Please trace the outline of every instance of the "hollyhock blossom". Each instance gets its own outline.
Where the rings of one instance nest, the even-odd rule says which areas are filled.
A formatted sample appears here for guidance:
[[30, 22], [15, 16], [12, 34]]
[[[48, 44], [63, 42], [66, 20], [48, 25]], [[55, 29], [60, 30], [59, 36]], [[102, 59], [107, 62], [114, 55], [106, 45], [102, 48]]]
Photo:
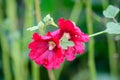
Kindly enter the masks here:
[[33, 36], [33, 40], [29, 45], [28, 47], [30, 50], [29, 56], [31, 60], [35, 61], [38, 65], [42, 65], [48, 69], [49, 70], [53, 68], [59, 68], [60, 64], [64, 61], [64, 56], [63, 51], [59, 45], [59, 41], [57, 37], [50, 34], [52, 33], [48, 32], [46, 36], [41, 36], [37, 33], [34, 33]]
[[73, 41], [74, 45], [73, 47], [69, 47], [68, 45], [68, 48], [64, 50], [66, 52], [64, 53], [67, 60], [70, 61], [74, 60], [75, 58], [75, 54], [82, 54], [83, 53], [85, 49], [83, 44], [85, 43], [83, 42], [88, 42], [89, 40], [89, 39], [88, 35], [83, 33], [74, 23], [69, 20], [64, 20], [64, 18], [60, 18], [58, 21], [58, 25], [60, 29], [53, 33], [58, 33], [57, 37], [58, 36], [60, 37], [58, 38], [65, 37], [69, 38], [69, 41]]

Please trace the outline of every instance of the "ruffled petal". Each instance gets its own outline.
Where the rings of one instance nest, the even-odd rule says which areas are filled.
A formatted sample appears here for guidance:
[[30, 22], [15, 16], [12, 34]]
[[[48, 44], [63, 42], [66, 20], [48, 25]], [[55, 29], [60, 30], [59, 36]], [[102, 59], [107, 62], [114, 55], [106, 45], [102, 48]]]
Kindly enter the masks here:
[[63, 63], [64, 59], [64, 54], [62, 49], [60, 48], [55, 52], [55, 56], [54, 61], [55, 61], [53, 65], [55, 66], [53, 67], [57, 69], [58, 68], [59, 68], [61, 63]]
[[83, 44], [85, 43], [83, 42], [88, 42], [89, 40], [89, 36], [88, 35], [83, 33], [80, 29], [80, 28], [75, 25], [72, 21], [68, 20], [64, 20], [64, 18], [60, 18], [58, 21], [58, 25], [60, 29], [60, 33], [62, 34], [58, 34], [62, 36], [61, 37], [65, 34], [63, 33], [68, 33], [70, 35], [70, 39], [68, 39], [76, 44], [72, 47], [68, 47], [68, 49], [63, 51], [66, 51], [64, 52], [65, 56], [68, 61], [71, 61], [75, 59], [75, 55], [78, 54], [82, 54], [83, 53], [85, 49]]
[[[38, 33], [33, 34], [33, 40], [29, 45], [28, 47], [30, 50], [29, 56], [31, 60], [35, 61], [36, 64], [41, 65], [42, 65], [49, 70], [53, 68], [59, 68], [60, 64], [64, 61], [64, 54], [62, 49], [59, 44], [59, 37], [58, 39], [56, 35], [52, 35], [50, 31], [46, 36], [41, 36], [37, 34]], [[50, 50], [49, 49], [49, 41], [52, 41], [56, 44], [54, 49]]]
[[60, 18], [58, 21], [59, 28], [63, 31], [68, 32], [72, 31], [74, 27], [74, 24], [69, 20], [64, 20], [64, 18]]
[[82, 41], [87, 42], [88, 42], [90, 38], [89, 37], [87, 34], [82, 33], [81, 36]]
[[49, 71], [50, 70], [53, 68], [58, 69], [59, 68], [61, 63], [64, 61], [64, 57], [63, 53], [61, 49], [57, 49], [56, 51], [52, 52], [49, 54], [48, 53], [47, 60], [48, 64], [43, 64], [45, 68], [46, 67]]
[[78, 54], [82, 54], [85, 50], [83, 43], [82, 43], [78, 41], [76, 41], [75, 44], [76, 53]]
[[38, 33], [34, 33], [32, 38], [33, 40], [37, 40], [41, 39]]
[[65, 56], [68, 61], [73, 61], [75, 58], [75, 51], [74, 47], [68, 47], [67, 51], [66, 49], [65, 52]]
[[31, 47], [31, 50], [29, 54], [30, 59], [34, 60], [35, 59], [41, 55], [42, 53], [46, 51], [47, 48], [48, 50], [48, 46], [47, 42], [39, 42], [35, 43], [37, 42], [32, 42], [29, 46], [30, 49]]
[[35, 60], [36, 63], [40, 65], [42, 65], [49, 70], [53, 69], [51, 68], [56, 68], [56, 69], [60, 67], [60, 64], [64, 61], [64, 57], [62, 52], [60, 50], [53, 52], [55, 51], [46, 50], [43, 54], [36, 59]]

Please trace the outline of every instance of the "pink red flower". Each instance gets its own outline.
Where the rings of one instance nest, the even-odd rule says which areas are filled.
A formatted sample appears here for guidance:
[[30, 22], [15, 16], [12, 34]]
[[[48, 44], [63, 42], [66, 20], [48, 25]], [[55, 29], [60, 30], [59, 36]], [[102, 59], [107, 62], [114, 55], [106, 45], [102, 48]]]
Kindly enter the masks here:
[[[84, 51], [85, 50], [84, 43], [89, 41], [89, 39], [88, 35], [83, 33], [74, 23], [69, 20], [64, 20], [64, 18], [60, 18], [58, 21], [58, 25], [60, 29], [57, 30], [53, 32], [48, 32], [46, 36], [41, 36], [37, 33], [34, 33], [33, 36], [33, 41], [29, 44], [28, 48], [31, 49], [29, 55], [30, 59], [34, 61], [39, 65], [42, 65], [48, 69], [57, 68], [59, 68], [60, 64], [64, 61], [64, 58], [65, 56], [68, 61], [71, 61], [75, 59], [75, 55], [78, 54], [82, 54]], [[63, 37], [64, 39], [66, 36], [68, 40], [73, 42], [74, 44], [74, 46], [68, 46], [67, 49], [62, 49], [60, 45], [60, 43]]]
[[34, 61], [39, 65], [43, 65], [45, 67], [50, 70], [50, 69], [55, 68], [59, 68], [60, 64], [64, 61], [64, 56], [63, 51], [59, 45], [59, 39], [55, 36], [51, 35], [51, 34], [49, 31], [46, 36], [41, 36], [37, 33], [34, 33], [33, 36], [33, 41], [29, 44], [28, 48], [31, 49], [29, 55], [30, 59]]
[[58, 21], [58, 25], [60, 29], [61, 30], [58, 30], [54, 33], [58, 33], [57, 37], [58, 35], [60, 38], [64, 36], [65, 38], [65, 36], [70, 38], [69, 39], [69, 40], [74, 42], [74, 46], [72, 47], [67, 46], [69, 47], [65, 50], [64, 49], [65, 53], [64, 53], [67, 60], [71, 61], [75, 59], [75, 54], [82, 54], [83, 53], [85, 49], [83, 44], [84, 42], [88, 42], [89, 40], [89, 39], [88, 35], [83, 33], [75, 24], [72, 24], [74, 23], [69, 20], [64, 20], [64, 18], [60, 18]]

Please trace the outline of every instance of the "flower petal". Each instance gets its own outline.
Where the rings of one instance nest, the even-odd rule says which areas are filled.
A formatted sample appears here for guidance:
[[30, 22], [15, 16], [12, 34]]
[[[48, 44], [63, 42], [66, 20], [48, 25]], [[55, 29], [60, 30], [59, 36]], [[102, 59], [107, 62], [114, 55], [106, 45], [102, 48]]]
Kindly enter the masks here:
[[34, 42], [32, 42], [29, 46], [29, 48], [33, 49], [31, 50], [29, 55], [30, 59], [34, 60], [35, 59], [42, 54], [44, 54], [42, 53], [46, 51], [47, 48], [48, 50], [48, 44], [45, 42], [38, 43]]
[[67, 51], [66, 49], [65, 52], [65, 56], [68, 61], [73, 61], [75, 58], [75, 51], [74, 47], [68, 47]]
[[[41, 36], [36, 33], [33, 34], [33, 40], [28, 46], [29, 49], [31, 49], [29, 55], [30, 59], [35, 61], [37, 63], [35, 64], [42, 65], [49, 70], [53, 68], [59, 68], [60, 64], [64, 61], [64, 55], [63, 51], [60, 46], [59, 42], [59, 38], [55, 35], [51, 35], [53, 34], [51, 32], [47, 32], [49, 33], [45, 36]], [[50, 47], [49, 42], [51, 41], [55, 43], [55, 47], [51, 50], [49, 50], [49, 45]]]
[[75, 55], [78, 54], [82, 54], [83, 53], [85, 49], [83, 44], [85, 43], [83, 42], [88, 42], [89, 40], [89, 36], [88, 35], [83, 33], [79, 28], [79, 27], [76, 26], [73, 22], [69, 20], [65, 20], [64, 18], [60, 18], [58, 21], [58, 26], [59, 24], [60, 31], [59, 36], [60, 34], [62, 38], [64, 35], [64, 33], [68, 33], [70, 35], [70, 39], [68, 39], [76, 44], [72, 47], [69, 47], [69, 45], [67, 50], [63, 50], [66, 52], [64, 52], [65, 56], [68, 61], [71, 61], [75, 59]]
[[75, 44], [76, 53], [78, 54], [82, 54], [85, 50], [83, 43], [81, 43], [78, 41], [76, 41]]
[[65, 22], [64, 18], [60, 18], [58, 21], [58, 24], [61, 30], [67, 32], [69, 32], [73, 30], [74, 26], [74, 25], [70, 20], [66, 20]]

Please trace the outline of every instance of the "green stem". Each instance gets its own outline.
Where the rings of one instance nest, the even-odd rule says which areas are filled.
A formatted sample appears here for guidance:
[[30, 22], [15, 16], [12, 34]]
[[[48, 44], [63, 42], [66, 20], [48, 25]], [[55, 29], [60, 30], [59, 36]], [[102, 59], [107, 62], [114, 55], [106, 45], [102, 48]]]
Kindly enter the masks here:
[[[8, 46], [9, 46], [8, 40], [7, 39], [6, 35], [5, 35], [5, 30], [4, 29], [7, 26], [3, 25], [3, 11], [2, 11], [2, 6], [3, 6], [2, 4], [3, 4], [2, 0], [0, 1], [0, 13], [2, 14], [0, 15], [0, 26], [2, 26], [2, 27], [0, 27], [0, 40], [1, 42], [0, 43], [1, 43], [1, 49], [2, 49], [2, 67], [3, 67], [3, 74], [4, 74], [4, 78], [5, 80], [12, 80], [12, 74], [10, 69], [10, 51]], [[3, 27], [4, 26], [4, 27]]]
[[[76, 0], [72, 10], [71, 14], [69, 19], [75, 22], [76, 23], [77, 22], [82, 9], [83, 2], [81, 0], [77, 0], [77, 2]], [[59, 78], [64, 66], [64, 62], [59, 69], [55, 70], [54, 71], [56, 78], [56, 80], [59, 80]]]
[[29, 73], [29, 67], [28, 69], [29, 65], [28, 67], [29, 63], [28, 55], [27, 52], [28, 54], [27, 49], [28, 51], [27, 47], [30, 41], [31, 41], [32, 31], [31, 33], [27, 31], [26, 32], [26, 28], [33, 26], [33, 22], [34, 16], [33, 11], [34, 13], [34, 5], [33, 0], [25, 0], [25, 9], [24, 22], [23, 33], [22, 42], [22, 46], [21, 44], [22, 48], [22, 54], [23, 52], [22, 57], [22, 61], [21, 59], [22, 63], [22, 71], [21, 71], [23, 75], [24, 80], [29, 80], [29, 76], [30, 78]]
[[[33, 80], [40, 80], [40, 70], [37, 64], [36, 64], [32, 62], [32, 74]], [[34, 4], [35, 2], [36, 15], [37, 22], [38, 24], [40, 20], [41, 22], [41, 15], [40, 11], [40, 7], [39, 3], [40, 5], [39, 0], [33, 0], [35, 1]]]
[[89, 35], [89, 37], [93, 37], [101, 34], [106, 33], [106, 31], [103, 31], [99, 32]]
[[1, 40], [2, 50], [2, 57], [3, 69], [5, 80], [12, 80], [12, 77], [10, 67], [10, 55], [9, 51], [8, 42], [4, 32], [3, 32], [1, 36]]
[[[94, 56], [95, 58], [94, 53], [94, 42], [95, 44], [94, 38], [91, 38], [89, 42], [88, 50], [89, 52], [88, 57], [89, 71], [90, 69], [91, 80], [96, 80], [96, 70]], [[91, 0], [84, 1], [86, 2], [86, 17], [87, 23], [88, 33], [91, 34], [93, 33], [92, 20], [92, 16], [91, 18], [92, 12]]]
[[[35, 0], [35, 8], [36, 8], [36, 19], [37, 19], [37, 21], [39, 23], [39, 21], [41, 21], [40, 6], [39, 6], [39, 0]], [[55, 77], [52, 71], [48, 71], [48, 76], [49, 76], [50, 80], [55, 80]], [[40, 32], [41, 35], [45, 35], [45, 32], [46, 32], [45, 30], [46, 30], [46, 26], [41, 29]], [[36, 69], [33, 70], [38, 73], [38, 70]], [[33, 76], [35, 76], [38, 77], [39, 75], [37, 74]], [[34, 68], [37, 68], [37, 66], [35, 67], [35, 64], [33, 64], [34, 65]], [[35, 79], [35, 80], [39, 80], [39, 79]], [[37, 75], [37, 76], [36, 75]]]
[[11, 40], [12, 38], [11, 43], [11, 52], [12, 64], [13, 72], [15, 79], [16, 80], [23, 80], [23, 77], [21, 71], [21, 56], [20, 52], [21, 54], [20, 45], [20, 34], [18, 30], [17, 32], [17, 21], [18, 23], [17, 18], [17, 11], [16, 0], [6, 0], [6, 15], [8, 20], [10, 24], [6, 24], [11, 26], [9, 26], [10, 27], [7, 26], [5, 27], [9, 27], [8, 28], [10, 33], [8, 34], [12, 37]]
[[52, 80], [56, 80], [54, 74], [52, 70], [48, 70], [49, 79]]
[[60, 68], [56, 70], [54, 70], [56, 80], [59, 80], [59, 78], [64, 66], [64, 62], [63, 64], [61, 64]]
[[[36, 13], [36, 17], [38, 24], [39, 22], [40, 21], [41, 21], [40, 8], [39, 4], [39, 0], [35, 0]], [[52, 71], [48, 71], [48, 75], [50, 79], [51, 80], [55, 80], [55, 77]], [[40, 30], [41, 35], [45, 35], [46, 30], [46, 26], [44, 27]], [[56, 26], [55, 23], [54, 25]], [[37, 71], [36, 69], [35, 71]], [[37, 73], [36, 75], [38, 75]], [[37, 66], [36, 67], [37, 69]]]
[[106, 9], [108, 7], [109, 3], [107, 2], [110, 0], [102, 0], [102, 5], [103, 9]]
[[114, 17], [113, 20], [115, 23], [118, 23], [116, 19]]
[[3, 19], [3, 9], [2, 11], [3, 2], [4, 1], [0, 0], [0, 25]]
[[120, 56], [120, 35], [119, 35], [115, 37], [118, 37], [117, 44], [117, 49], [118, 47], [117, 51], [119, 56]]
[[70, 20], [75, 21], [73, 22], [77, 22], [79, 18], [80, 13], [82, 9], [82, 5], [83, 5], [81, 0], [76, 0], [74, 5], [70, 16]]
[[39, 70], [40, 67], [36, 64], [34, 62], [30, 62], [32, 63], [32, 74], [33, 80], [40, 80], [40, 68]]
[[40, 5], [38, 4], [40, 4], [39, 0], [35, 0], [35, 7], [36, 11], [35, 9], [36, 13], [36, 17], [38, 24], [41, 20], [41, 15], [40, 12], [41, 14], [40, 9]]
[[57, 27], [59, 26], [55, 23], [50, 24], [56, 27]]
[[[96, 21], [101, 22], [103, 22], [101, 20], [103, 19], [99, 16], [94, 12], [92, 12], [92, 16]], [[103, 21], [104, 21], [105, 20], [103, 20]]]
[[[109, 62], [111, 75], [112, 80], [118, 80], [118, 64], [117, 59], [118, 61], [117, 57], [114, 57], [117, 55], [116, 50], [116, 48], [114, 40], [113, 35], [109, 35], [108, 33], [107, 37], [108, 43], [109, 57]], [[109, 5], [108, 0], [102, 0], [103, 8], [104, 9]], [[117, 23], [117, 21], [114, 17], [113, 20], [113, 21]]]
[[10, 58], [8, 47], [8, 43], [6, 38], [4, 37], [6, 36], [3, 36], [1, 37], [2, 41], [1, 39], [2, 51], [2, 57], [3, 69], [5, 80], [12, 80], [12, 77], [10, 69], [10, 63], [9, 65], [10, 61], [9, 57]]
[[118, 61], [116, 54], [117, 56], [115, 44], [113, 37], [113, 35], [108, 35], [107, 38], [108, 38], [108, 42], [109, 54], [109, 60], [110, 68], [112, 79], [113, 80], [118, 80], [118, 64], [117, 59]]

